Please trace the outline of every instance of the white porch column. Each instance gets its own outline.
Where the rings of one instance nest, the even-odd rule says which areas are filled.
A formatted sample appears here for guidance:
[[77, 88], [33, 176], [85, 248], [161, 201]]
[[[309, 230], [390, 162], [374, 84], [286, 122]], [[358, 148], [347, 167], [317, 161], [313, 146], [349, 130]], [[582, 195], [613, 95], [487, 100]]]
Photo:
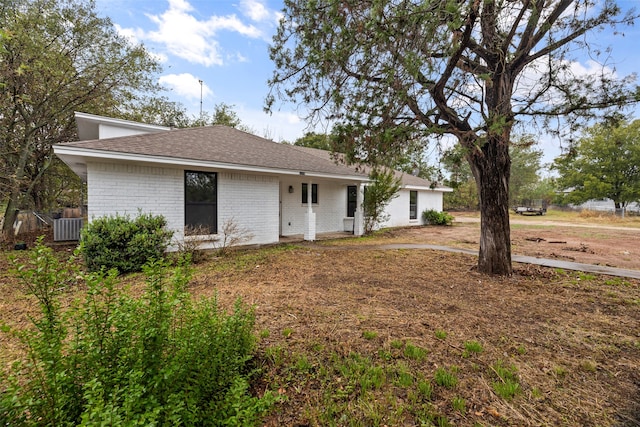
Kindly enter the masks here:
[[357, 187], [357, 194], [356, 209], [354, 215], [354, 226], [353, 231], [355, 236], [362, 236], [364, 233], [364, 210], [363, 206], [364, 194], [364, 185], [360, 182]]
[[305, 214], [305, 225], [304, 240], [309, 241], [314, 241], [316, 238], [316, 215], [312, 208], [312, 184], [311, 179], [307, 184], [307, 211]]

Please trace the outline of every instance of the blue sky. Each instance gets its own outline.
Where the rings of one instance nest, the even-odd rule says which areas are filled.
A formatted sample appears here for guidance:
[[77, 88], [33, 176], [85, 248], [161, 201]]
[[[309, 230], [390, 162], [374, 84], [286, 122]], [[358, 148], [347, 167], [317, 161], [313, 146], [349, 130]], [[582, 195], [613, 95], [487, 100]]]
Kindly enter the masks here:
[[306, 125], [292, 107], [275, 112], [270, 116], [263, 112], [263, 104], [268, 90], [267, 81], [271, 75], [273, 67], [268, 55], [268, 47], [276, 30], [282, 6], [282, 1], [234, 0], [100, 0], [96, 2], [99, 13], [110, 17], [120, 33], [146, 46], [148, 50], [159, 58], [163, 66], [160, 83], [169, 90], [166, 94], [170, 99], [182, 103], [192, 115], [197, 116], [200, 111], [201, 89], [203, 110], [211, 114], [215, 105], [223, 102], [232, 105], [244, 123], [253, 129], [258, 135], [267, 136], [277, 141], [285, 140], [292, 141], [304, 134]]
[[[268, 56], [268, 46], [275, 31], [282, 7], [282, 0], [96, 0], [98, 12], [110, 17], [120, 33], [143, 45], [162, 62], [164, 70], [159, 82], [168, 89], [167, 96], [172, 100], [181, 102], [193, 116], [198, 116], [202, 91], [203, 111], [212, 112], [215, 105], [222, 102], [233, 105], [241, 120], [258, 134], [279, 141], [293, 141], [304, 134], [306, 126], [293, 105], [283, 105], [270, 116], [262, 111], [264, 99], [268, 92], [267, 81], [271, 76], [273, 65]], [[608, 66], [620, 76], [636, 72], [640, 67], [639, 47], [640, 31], [633, 27], [624, 29], [625, 36], [614, 34], [608, 29], [592, 40], [604, 47], [612, 45], [612, 61]], [[540, 147], [545, 153], [545, 161], [549, 161], [559, 153], [560, 140], [542, 137]], [[623, 9], [640, 5], [640, 0], [620, 0]], [[575, 65], [589, 71], [589, 59], [586, 55], [583, 62]]]

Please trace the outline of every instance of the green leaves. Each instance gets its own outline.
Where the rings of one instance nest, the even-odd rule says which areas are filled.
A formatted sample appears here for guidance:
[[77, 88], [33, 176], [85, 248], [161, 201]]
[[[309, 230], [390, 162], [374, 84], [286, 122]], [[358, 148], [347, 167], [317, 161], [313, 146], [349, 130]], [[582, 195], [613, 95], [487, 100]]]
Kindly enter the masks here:
[[369, 233], [375, 229], [375, 227], [387, 220], [384, 212], [386, 207], [392, 199], [398, 196], [398, 192], [401, 187], [401, 182], [399, 178], [395, 176], [392, 170], [388, 169], [373, 169], [370, 173], [370, 178], [373, 182], [365, 187], [365, 195], [363, 203], [365, 226], [365, 232]]
[[[73, 173], [52, 154], [52, 144], [75, 140], [77, 131], [74, 120], [74, 110], [133, 119], [151, 118], [161, 120], [179, 118], [179, 114], [169, 112], [176, 106], [154, 97], [160, 89], [156, 82], [156, 75], [160, 70], [160, 65], [144, 48], [132, 44], [119, 35], [109, 19], [99, 16], [92, 0], [14, 0], [4, 3], [0, 17], [0, 91], [0, 189], [0, 206], [9, 199], [4, 231], [8, 233], [14, 221], [14, 211], [26, 205], [37, 210], [57, 209], [61, 193], [65, 198], [81, 187], [80, 179], [69, 178]], [[78, 190], [70, 204], [77, 206], [83, 202]]]
[[[133, 296], [118, 280], [117, 271], [84, 274], [77, 271], [72, 262], [60, 264], [51, 249], [39, 245], [33, 250], [30, 262], [18, 268], [23, 279], [30, 283], [29, 291], [43, 301], [41, 318], [34, 319], [37, 329], [22, 336], [29, 350], [29, 362], [15, 367], [12, 377], [3, 375], [0, 397], [0, 419], [8, 425], [127, 425], [254, 425], [277, 398], [268, 392], [262, 397], [252, 397], [249, 393], [251, 374], [248, 365], [255, 348], [255, 338], [252, 333], [255, 315], [238, 300], [230, 314], [220, 309], [215, 298], [192, 301], [187, 286], [191, 273], [190, 266], [182, 263], [173, 269], [164, 261], [154, 261], [145, 267], [146, 284], [141, 296]], [[63, 289], [68, 274], [86, 285], [86, 291], [68, 310], [62, 311], [57, 289]]]
[[561, 189], [570, 191], [565, 198], [567, 202], [579, 204], [592, 199], [608, 198], [614, 201], [616, 208], [624, 207], [628, 203], [640, 200], [640, 120], [630, 123], [620, 122], [599, 124], [587, 129], [584, 136], [564, 155], [556, 158], [553, 165], [560, 175], [558, 183]]
[[166, 222], [165, 217], [141, 213], [133, 219], [128, 216], [114, 216], [97, 218], [87, 225], [82, 233], [80, 243], [80, 252], [84, 259], [87, 267], [91, 271], [108, 270], [114, 268], [121, 273], [140, 271], [143, 265], [153, 259], [163, 259], [173, 232], [165, 230]]

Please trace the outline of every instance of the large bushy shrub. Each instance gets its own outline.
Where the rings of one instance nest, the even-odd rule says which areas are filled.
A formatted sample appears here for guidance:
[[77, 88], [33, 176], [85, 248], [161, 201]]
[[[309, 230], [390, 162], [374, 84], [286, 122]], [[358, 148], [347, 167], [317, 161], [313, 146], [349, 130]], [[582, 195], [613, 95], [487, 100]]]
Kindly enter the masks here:
[[[269, 392], [262, 397], [253, 397], [248, 392], [251, 371], [248, 366], [255, 347], [253, 311], [245, 308], [238, 302], [231, 314], [220, 311], [215, 298], [194, 302], [185, 289], [191, 275], [189, 266], [183, 262], [171, 272], [165, 261], [155, 261], [144, 268], [147, 279], [144, 294], [135, 298], [118, 286], [117, 271], [83, 274], [71, 263], [59, 263], [50, 249], [40, 245], [34, 249], [30, 264], [19, 267], [18, 273], [40, 304], [43, 314], [34, 320], [34, 328], [22, 335], [29, 351], [28, 362], [16, 366], [10, 376], [3, 374], [0, 386], [0, 425], [25, 426], [56, 425], [64, 426], [87, 425], [129, 426], [136, 425], [237, 425], [254, 425], [275, 399]], [[61, 297], [70, 280], [86, 284], [87, 293], [68, 310], [62, 311]]]
[[86, 265], [90, 271], [98, 271], [103, 268], [107, 270], [114, 268], [120, 273], [126, 273], [141, 270], [142, 266], [150, 260], [163, 258], [165, 252], [172, 236], [172, 232], [166, 230], [166, 221], [164, 217], [141, 213], [133, 219], [128, 216], [117, 215], [93, 219], [82, 232], [80, 243], [80, 250]]
[[423, 223], [427, 225], [452, 225], [454, 217], [450, 214], [445, 212], [440, 212], [436, 210], [431, 209], [423, 211], [422, 216]]

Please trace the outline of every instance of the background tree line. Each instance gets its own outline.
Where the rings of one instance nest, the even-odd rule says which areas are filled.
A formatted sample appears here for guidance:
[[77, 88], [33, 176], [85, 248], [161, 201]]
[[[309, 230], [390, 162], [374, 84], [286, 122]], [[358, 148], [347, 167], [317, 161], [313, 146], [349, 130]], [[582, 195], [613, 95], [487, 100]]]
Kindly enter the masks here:
[[222, 103], [215, 106], [213, 114], [205, 112], [197, 117], [189, 116], [183, 106], [160, 95], [162, 88], [157, 83], [161, 65], [142, 45], [135, 45], [117, 33], [109, 18], [98, 16], [93, 0], [7, 0], [0, 3], [0, 218], [4, 217], [3, 236], [10, 235], [18, 210], [25, 209], [47, 212], [67, 206], [78, 207], [83, 201], [83, 186], [78, 177], [52, 153], [52, 145], [77, 139], [74, 111], [167, 126], [182, 127], [222, 124], [250, 131], [240, 120], [230, 105]]

